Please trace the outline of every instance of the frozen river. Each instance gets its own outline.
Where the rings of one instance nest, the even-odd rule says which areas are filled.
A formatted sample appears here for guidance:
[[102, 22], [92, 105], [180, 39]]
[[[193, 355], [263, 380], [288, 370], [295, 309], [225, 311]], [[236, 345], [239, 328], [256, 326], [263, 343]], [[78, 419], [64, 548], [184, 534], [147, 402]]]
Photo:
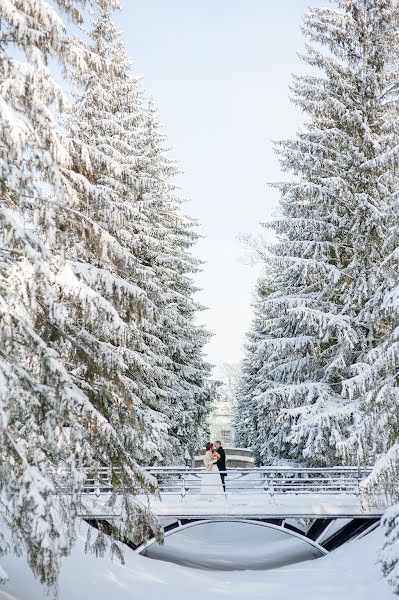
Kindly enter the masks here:
[[165, 543], [161, 545], [155, 543], [148, 547], [142, 554], [151, 558], [164, 560], [178, 564], [205, 569], [236, 570], [249, 570], [270, 569], [320, 557], [324, 554], [313, 545], [287, 532], [267, 526], [249, 523], [235, 522], [214, 522], [199, 524], [173, 533], [165, 538]]

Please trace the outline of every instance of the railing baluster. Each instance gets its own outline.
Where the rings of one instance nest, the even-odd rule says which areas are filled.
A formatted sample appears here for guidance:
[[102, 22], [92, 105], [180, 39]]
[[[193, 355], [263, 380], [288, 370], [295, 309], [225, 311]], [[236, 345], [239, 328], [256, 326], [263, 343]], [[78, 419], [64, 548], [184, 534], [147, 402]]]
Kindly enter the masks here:
[[100, 493], [100, 487], [99, 474], [99, 470], [97, 466], [94, 482], [94, 488], [96, 496], [99, 497]]
[[185, 498], [186, 494], [186, 488], [185, 490], [186, 482], [185, 472], [183, 472], [182, 481], [181, 495], [182, 499], [182, 503], [184, 503]]

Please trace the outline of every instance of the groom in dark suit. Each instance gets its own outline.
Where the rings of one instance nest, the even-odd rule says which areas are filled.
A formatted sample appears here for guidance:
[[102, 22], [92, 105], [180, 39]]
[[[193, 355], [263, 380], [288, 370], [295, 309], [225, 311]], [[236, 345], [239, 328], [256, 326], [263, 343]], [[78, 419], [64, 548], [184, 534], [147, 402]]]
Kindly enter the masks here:
[[225, 451], [222, 446], [220, 441], [215, 441], [215, 450], [220, 456], [216, 463], [219, 470], [222, 483], [224, 491], [225, 491], [225, 477], [227, 476], [226, 469], [226, 456]]

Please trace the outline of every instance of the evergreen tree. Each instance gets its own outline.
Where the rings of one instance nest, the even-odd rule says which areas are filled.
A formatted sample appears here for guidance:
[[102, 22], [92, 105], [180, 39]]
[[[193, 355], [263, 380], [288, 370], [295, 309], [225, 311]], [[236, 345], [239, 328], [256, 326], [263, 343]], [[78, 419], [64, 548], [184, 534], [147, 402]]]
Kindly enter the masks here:
[[[203, 359], [202, 349], [208, 335], [195, 322], [198, 307], [193, 298], [195, 291], [191, 277], [199, 265], [189, 252], [198, 235], [191, 231], [193, 223], [181, 213], [172, 180], [177, 173], [175, 165], [168, 159], [163, 148], [164, 137], [160, 132], [152, 101], [147, 107], [137, 79], [130, 74], [131, 66], [112, 20], [110, 11], [105, 4], [92, 32], [92, 50], [101, 60], [110, 59], [106, 75], [85, 75], [77, 81], [84, 90], [75, 104], [70, 123], [71, 136], [80, 151], [70, 177], [74, 184], [78, 200], [78, 224], [83, 216], [89, 240], [78, 244], [72, 235], [70, 248], [74, 274], [85, 287], [89, 299], [93, 293], [107, 300], [109, 309], [121, 319], [116, 328], [121, 335], [116, 341], [114, 330], [109, 340], [125, 364], [115, 362], [113, 366], [121, 377], [119, 382], [108, 376], [103, 383], [104, 360], [94, 342], [89, 360], [87, 343], [83, 363], [90, 367], [90, 377], [100, 378], [103, 400], [114, 413], [118, 398], [126, 398], [132, 421], [128, 419], [122, 402], [118, 426], [125, 438], [131, 436], [130, 452], [144, 464], [186, 460], [190, 461], [204, 425], [209, 394], [204, 383], [210, 369]], [[104, 339], [104, 316], [91, 310], [90, 335]], [[93, 193], [79, 189], [82, 173], [91, 181]], [[82, 294], [73, 291], [77, 314], [81, 311]], [[105, 322], [110, 323], [114, 317], [106, 312]], [[82, 374], [82, 381], [87, 385], [88, 371]], [[122, 393], [114, 384], [122, 383]]]
[[[65, 357], [79, 376], [82, 387], [88, 390], [111, 420], [132, 456], [145, 465], [160, 461], [168, 450], [167, 394], [165, 390], [168, 375], [164, 367], [164, 350], [160, 340], [153, 335], [155, 324], [160, 319], [159, 306], [162, 301], [162, 290], [156, 273], [146, 259], [147, 249], [157, 245], [156, 232], [142, 206], [141, 196], [148, 185], [140, 154], [143, 120], [142, 98], [138, 86], [138, 78], [131, 75], [131, 65], [112, 19], [112, 13], [106, 2], [101, 2], [101, 9], [90, 36], [92, 53], [108, 65], [107, 70], [97, 73], [82, 73], [74, 80], [81, 91], [77, 96], [68, 122], [71, 142], [75, 150], [73, 168], [66, 174], [74, 189], [75, 205], [73, 218], [68, 217], [59, 225], [69, 229], [65, 266], [67, 277], [61, 277], [60, 285], [70, 311], [68, 324], [70, 340], [63, 348]], [[153, 202], [148, 202], [147, 210], [154, 210]], [[82, 179], [90, 184], [81, 186]]]
[[235, 411], [235, 439], [238, 447], [249, 448], [253, 450], [256, 464], [261, 463], [258, 433], [258, 395], [265, 385], [267, 379], [263, 370], [265, 363], [265, 348], [274, 324], [273, 320], [265, 319], [264, 303], [271, 292], [266, 275], [262, 275], [258, 280], [254, 305], [254, 317], [251, 330], [247, 337], [241, 375], [237, 389], [237, 397]]
[[[77, 353], [92, 342], [91, 335], [78, 339], [69, 335], [83, 325], [92, 307], [106, 304], [98, 295], [86, 303], [86, 313], [75, 314], [76, 322], [75, 330], [71, 326], [71, 309], [65, 291], [72, 287], [79, 288], [80, 282], [66, 266], [65, 251], [69, 242], [70, 223], [75, 220], [76, 196], [67, 174], [71, 172], [76, 151], [57, 127], [56, 119], [65, 112], [67, 102], [64, 94], [54, 80], [48, 64], [54, 59], [67, 69], [97, 73], [106, 67], [78, 41], [67, 35], [60, 14], [44, 0], [8, 0], [0, 4], [1, 39], [0, 68], [0, 193], [0, 458], [2, 505], [2, 516], [8, 523], [18, 545], [23, 544], [32, 568], [42, 581], [52, 584], [57, 578], [59, 556], [68, 552], [74, 539], [74, 523], [82, 480], [79, 468], [82, 464], [94, 464], [99, 458], [107, 464], [124, 464], [120, 476], [127, 493], [125, 497], [126, 528], [132, 528], [140, 515], [143, 528], [158, 528], [150, 515], [135, 506], [128, 494], [139, 489], [153, 489], [155, 483], [138, 467], [116, 427], [116, 420], [98, 400], [92, 385], [81, 385], [79, 370], [62, 358], [65, 345], [74, 346]], [[69, 505], [62, 507], [51, 472], [61, 461], [66, 466], [71, 493]], [[53, 4], [79, 24], [82, 20], [78, 9], [84, 2], [59, 0]], [[114, 375], [111, 360], [103, 361], [105, 373]], [[108, 342], [97, 339], [97, 347], [105, 350]], [[89, 182], [81, 176], [80, 188], [87, 187]], [[114, 318], [110, 330], [117, 324]]]
[[146, 184], [141, 197], [142, 209], [148, 221], [155, 229], [156, 244], [145, 248], [146, 259], [156, 275], [161, 291], [160, 320], [154, 335], [158, 336], [163, 346], [165, 363], [168, 375], [168, 414], [171, 425], [169, 433], [173, 442], [173, 451], [168, 460], [191, 462], [194, 453], [204, 442], [206, 431], [206, 420], [211, 399], [210, 387], [206, 384], [210, 369], [203, 356], [203, 349], [210, 336], [197, 321], [197, 315], [203, 308], [193, 299], [197, 290], [191, 277], [199, 270], [200, 262], [192, 256], [192, 247], [198, 238], [196, 222], [183, 214], [181, 207], [183, 200], [178, 196], [174, 179], [178, 173], [175, 163], [168, 158], [165, 146], [166, 138], [161, 130], [152, 99], [148, 105], [143, 131], [143, 161], [137, 167], [146, 178]]
[[[399, 472], [399, 306], [399, 268], [398, 203], [395, 196], [391, 208], [386, 214], [390, 233], [384, 246], [385, 258], [378, 273], [378, 284], [377, 291], [367, 304], [362, 314], [362, 320], [373, 324], [374, 346], [353, 366], [354, 376], [344, 382], [344, 391], [348, 397], [355, 399], [361, 404], [362, 418], [355, 432], [359, 456], [365, 462], [372, 464], [377, 460], [374, 470], [363, 486], [364, 502], [379, 502], [382, 496], [391, 506], [382, 521], [385, 537], [380, 556], [384, 574], [399, 593], [399, 552], [398, 548], [399, 530], [399, 490], [397, 484]], [[396, 102], [395, 92], [390, 102]]]
[[241, 377], [238, 384], [236, 392], [236, 402], [234, 410], [234, 433], [235, 445], [240, 448], [250, 448], [255, 450], [255, 444], [254, 429], [257, 419], [255, 408], [252, 396], [252, 387], [255, 383], [254, 374], [252, 370], [252, 362], [255, 344], [251, 332], [247, 336], [247, 341], [244, 349], [245, 353], [241, 369]]
[[[309, 122], [295, 140], [280, 142], [277, 147], [283, 169], [296, 175], [293, 181], [280, 184], [282, 217], [270, 224], [280, 239], [271, 249], [270, 265], [276, 273], [275, 292], [265, 304], [265, 319], [276, 310], [280, 318], [267, 344], [278, 349], [278, 358], [265, 358], [264, 373], [269, 382], [258, 398], [259, 416], [258, 430], [264, 458], [276, 438], [279, 455], [320, 465], [354, 461], [359, 455], [358, 430], [362, 417], [360, 399], [343, 395], [343, 383], [351, 374], [353, 364], [375, 344], [375, 334], [370, 322], [363, 319], [364, 308], [379, 288], [377, 270], [381, 264], [387, 231], [385, 214], [397, 189], [397, 180], [390, 157], [396, 146], [395, 131], [397, 119], [397, 103], [389, 101], [389, 94], [396, 82], [396, 34], [397, 4], [390, 0], [346, 0], [336, 2], [338, 8], [312, 9], [305, 18], [304, 34], [310, 40], [304, 60], [311, 67], [317, 68], [317, 74], [296, 77], [293, 88], [294, 102], [309, 116]], [[270, 412], [278, 415], [273, 428], [268, 417]]]
[[386, 512], [381, 520], [381, 524], [384, 535], [384, 541], [378, 557], [384, 574], [387, 578], [389, 583], [394, 587], [396, 594], [399, 594], [399, 494], [397, 485], [399, 474], [399, 444], [396, 437], [396, 443], [392, 444], [388, 451], [382, 455], [375, 465], [371, 474], [368, 478], [362, 485], [363, 499], [363, 503], [378, 506], [381, 500], [391, 506]]
[[[295, 78], [293, 89], [294, 101], [311, 119], [295, 140], [276, 144], [284, 168], [295, 175], [293, 182], [278, 184], [282, 194], [282, 218], [270, 223], [280, 240], [270, 248], [271, 256], [266, 262], [274, 271], [274, 292], [262, 303], [263, 324], [255, 319], [255, 339], [269, 318], [277, 319], [263, 342], [262, 375], [247, 368], [243, 379], [251, 391], [250, 398], [255, 407], [258, 447], [264, 461], [285, 457], [316, 464], [356, 463], [369, 464], [379, 460], [364, 487], [365, 501], [372, 502], [384, 495], [390, 503], [399, 501], [397, 482], [399, 468], [398, 353], [398, 202], [397, 151], [398, 97], [397, 92], [399, 3], [393, 0], [336, 0], [337, 9], [313, 9], [306, 15], [304, 32], [310, 42], [304, 59], [309, 66], [318, 68], [319, 73]], [[398, 591], [398, 567], [399, 511], [397, 503], [384, 516], [385, 542], [380, 557], [384, 572]]]

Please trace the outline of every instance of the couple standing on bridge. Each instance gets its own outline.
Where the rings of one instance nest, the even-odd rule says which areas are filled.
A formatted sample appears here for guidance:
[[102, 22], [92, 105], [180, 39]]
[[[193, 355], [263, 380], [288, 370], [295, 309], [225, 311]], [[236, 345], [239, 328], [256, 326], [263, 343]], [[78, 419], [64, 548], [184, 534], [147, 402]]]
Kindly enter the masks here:
[[203, 460], [205, 468], [207, 472], [203, 477], [202, 488], [201, 492], [208, 495], [208, 501], [212, 501], [214, 495], [223, 495], [225, 491], [225, 478], [227, 474], [226, 469], [226, 454], [219, 440], [213, 444], [207, 441], [206, 450]]

